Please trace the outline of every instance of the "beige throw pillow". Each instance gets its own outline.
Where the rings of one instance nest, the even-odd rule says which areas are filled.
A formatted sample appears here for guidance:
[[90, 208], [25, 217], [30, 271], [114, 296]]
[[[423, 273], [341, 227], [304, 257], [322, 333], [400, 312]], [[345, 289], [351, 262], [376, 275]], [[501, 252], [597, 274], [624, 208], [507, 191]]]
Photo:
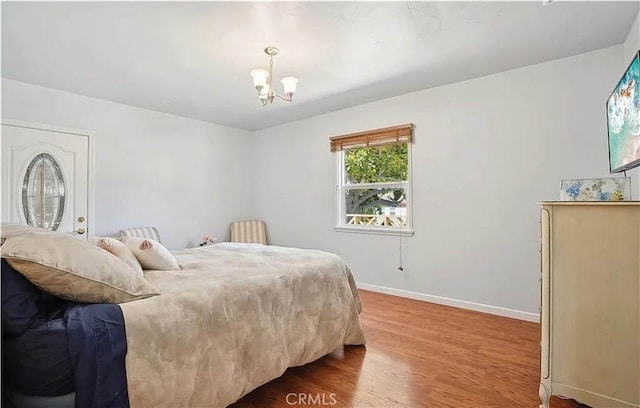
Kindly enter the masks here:
[[122, 241], [134, 254], [144, 269], [151, 270], [175, 270], [180, 268], [176, 259], [165, 247], [158, 242], [152, 239], [137, 237], [123, 237]]
[[141, 276], [143, 276], [143, 271], [142, 267], [135, 256], [130, 249], [128, 249], [120, 240], [110, 237], [94, 237], [89, 240], [89, 242], [99, 247], [116, 256], [122, 260]]
[[10, 223], [2, 222], [0, 225], [0, 234], [6, 237], [17, 234], [25, 232], [31, 232], [35, 231], [46, 232], [50, 232], [50, 231], [24, 224], [14, 223]]
[[117, 257], [91, 244], [61, 233], [51, 232], [24, 233], [8, 236], [0, 251], [2, 257], [7, 259], [10, 265], [33, 283], [45, 291], [57, 296], [74, 301], [93, 303], [122, 303], [159, 294], [158, 290], [142, 277], [132, 272], [131, 267]]

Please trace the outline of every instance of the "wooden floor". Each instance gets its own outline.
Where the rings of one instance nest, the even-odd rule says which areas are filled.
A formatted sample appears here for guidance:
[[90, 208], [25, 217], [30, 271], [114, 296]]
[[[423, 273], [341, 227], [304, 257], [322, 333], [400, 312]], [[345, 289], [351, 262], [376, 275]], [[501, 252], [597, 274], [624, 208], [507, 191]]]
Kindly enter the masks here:
[[[363, 306], [361, 319], [367, 340], [367, 348], [360, 346], [344, 347], [317, 361], [304, 366], [290, 369], [281, 377], [253, 391], [231, 407], [236, 408], [259, 407], [289, 407], [316, 406], [381, 408], [386, 407], [473, 408], [494, 407], [517, 408], [538, 408], [539, 360], [539, 324], [532, 323], [418, 301], [360, 290]], [[579, 406], [576, 402], [560, 400], [554, 397], [551, 402], [552, 408], [571, 408]]]

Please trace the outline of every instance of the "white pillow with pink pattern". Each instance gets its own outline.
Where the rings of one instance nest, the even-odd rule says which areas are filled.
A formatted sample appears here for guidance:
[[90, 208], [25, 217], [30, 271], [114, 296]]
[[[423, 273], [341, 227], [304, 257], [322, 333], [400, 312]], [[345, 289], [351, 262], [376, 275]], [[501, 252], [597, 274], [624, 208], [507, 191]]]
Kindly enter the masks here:
[[89, 242], [114, 255], [122, 260], [134, 270], [138, 275], [143, 276], [143, 268], [132, 251], [116, 238], [108, 237], [94, 237], [89, 239]]
[[176, 270], [180, 268], [176, 259], [170, 252], [170, 251], [158, 242], [152, 239], [139, 237], [123, 237], [122, 242], [135, 256], [145, 270]]

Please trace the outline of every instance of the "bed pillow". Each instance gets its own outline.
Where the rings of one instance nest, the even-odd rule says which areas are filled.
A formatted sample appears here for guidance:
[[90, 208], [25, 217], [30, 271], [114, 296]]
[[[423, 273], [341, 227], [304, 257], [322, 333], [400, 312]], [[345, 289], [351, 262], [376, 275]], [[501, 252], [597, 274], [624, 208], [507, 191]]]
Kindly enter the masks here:
[[44, 233], [40, 232], [34, 233], [26, 232], [8, 237], [0, 249], [2, 257], [16, 270], [41, 289], [56, 296], [73, 301], [91, 303], [122, 303], [159, 294], [158, 290], [142, 277], [132, 271], [131, 267], [117, 257], [95, 246], [65, 234], [53, 232]]
[[144, 269], [151, 270], [176, 270], [180, 268], [176, 259], [170, 252], [170, 251], [158, 242], [152, 239], [139, 237], [123, 237], [122, 241], [126, 247], [130, 249], [136, 257]]
[[143, 276], [143, 271], [142, 267], [137, 259], [130, 249], [125, 246], [122, 242], [117, 239], [110, 237], [94, 237], [89, 240], [89, 242], [103, 249], [119, 258], [132, 268], [135, 272], [141, 276]]
[[31, 232], [36, 231], [47, 232], [46, 230], [28, 225], [24, 224], [2, 222], [0, 225], [0, 234], [4, 237], [24, 232]]

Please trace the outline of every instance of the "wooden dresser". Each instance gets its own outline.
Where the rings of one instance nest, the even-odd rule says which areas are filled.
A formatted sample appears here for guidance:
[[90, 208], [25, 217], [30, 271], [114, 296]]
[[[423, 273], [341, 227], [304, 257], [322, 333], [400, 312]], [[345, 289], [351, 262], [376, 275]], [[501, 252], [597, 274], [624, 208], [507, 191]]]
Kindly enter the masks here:
[[543, 408], [548, 408], [551, 395], [568, 397], [595, 408], [621, 408], [640, 407], [640, 202], [541, 202], [541, 216], [541, 375], [540, 396]]

